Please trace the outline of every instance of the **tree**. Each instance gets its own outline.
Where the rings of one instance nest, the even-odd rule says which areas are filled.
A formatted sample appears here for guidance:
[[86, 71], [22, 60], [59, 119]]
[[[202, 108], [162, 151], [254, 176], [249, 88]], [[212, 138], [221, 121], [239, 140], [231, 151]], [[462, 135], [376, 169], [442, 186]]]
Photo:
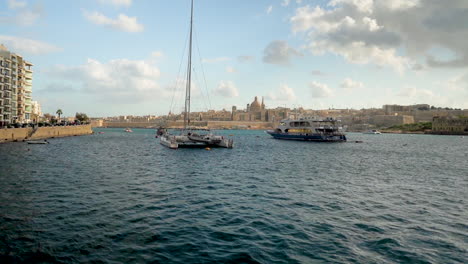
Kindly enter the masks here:
[[76, 120], [79, 120], [81, 122], [86, 122], [90, 119], [89, 118], [85, 113], [79, 113], [77, 112], [75, 116]]
[[57, 116], [58, 114], [58, 118], [60, 121], [60, 118], [63, 113], [61, 109], [58, 109], [56, 112]]

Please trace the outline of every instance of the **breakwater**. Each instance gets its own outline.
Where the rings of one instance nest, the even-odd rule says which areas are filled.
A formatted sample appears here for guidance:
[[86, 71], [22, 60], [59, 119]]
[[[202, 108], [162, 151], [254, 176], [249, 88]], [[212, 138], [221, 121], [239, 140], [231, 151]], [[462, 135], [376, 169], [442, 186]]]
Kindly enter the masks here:
[[80, 125], [78, 126], [61, 126], [49, 127], [27, 128], [18, 128], [0, 129], [0, 142], [22, 141], [28, 139], [42, 139], [58, 137], [62, 137], [84, 135], [92, 134], [91, 125]]

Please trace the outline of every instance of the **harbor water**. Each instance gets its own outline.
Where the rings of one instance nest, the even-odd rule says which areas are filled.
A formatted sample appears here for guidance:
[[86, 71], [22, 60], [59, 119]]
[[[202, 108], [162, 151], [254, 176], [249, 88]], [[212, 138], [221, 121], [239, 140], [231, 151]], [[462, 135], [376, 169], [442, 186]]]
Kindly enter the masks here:
[[453, 136], [385, 134], [381, 135], [348, 134], [348, 143], [318, 143], [275, 140], [262, 131], [218, 131], [223, 135], [233, 137], [234, 149], [186, 149], [170, 150], [160, 145], [153, 129], [134, 129], [132, 133], [126, 133], [121, 129], [98, 129], [105, 133], [76, 137], [50, 139], [48, 145], [29, 145], [23, 142], [0, 144], [0, 263], [468, 263], [468, 137]]

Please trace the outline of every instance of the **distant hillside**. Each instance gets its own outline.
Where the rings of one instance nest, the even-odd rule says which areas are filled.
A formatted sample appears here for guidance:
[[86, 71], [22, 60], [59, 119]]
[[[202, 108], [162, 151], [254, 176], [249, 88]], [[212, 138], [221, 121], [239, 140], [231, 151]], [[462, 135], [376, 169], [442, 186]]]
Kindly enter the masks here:
[[424, 132], [432, 129], [432, 122], [421, 122], [417, 123], [400, 125], [393, 126], [382, 130], [382, 132], [403, 132], [401, 133], [410, 132]]

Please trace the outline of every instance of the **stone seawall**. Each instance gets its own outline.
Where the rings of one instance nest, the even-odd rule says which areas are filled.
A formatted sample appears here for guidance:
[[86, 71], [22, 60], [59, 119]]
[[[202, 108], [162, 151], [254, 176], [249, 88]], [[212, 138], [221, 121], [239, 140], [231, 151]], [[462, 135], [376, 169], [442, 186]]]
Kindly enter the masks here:
[[32, 128], [8, 128], [10, 129], [3, 128], [5, 129], [0, 129], [0, 143], [4, 142], [19, 141], [26, 139], [32, 131]]
[[22, 141], [28, 139], [34, 140], [35, 139], [44, 139], [58, 137], [62, 137], [84, 135], [88, 135], [93, 133], [90, 125], [82, 125], [78, 126], [67, 126], [45, 127], [38, 127], [34, 132], [33, 128], [20, 128], [0, 129], [0, 142]]
[[91, 128], [91, 125], [81, 125], [77, 126], [67, 126], [45, 127], [39, 127], [36, 132], [35, 131], [29, 139], [41, 139], [57, 137], [65, 137], [69, 136], [88, 135], [93, 133], [93, 132]]

